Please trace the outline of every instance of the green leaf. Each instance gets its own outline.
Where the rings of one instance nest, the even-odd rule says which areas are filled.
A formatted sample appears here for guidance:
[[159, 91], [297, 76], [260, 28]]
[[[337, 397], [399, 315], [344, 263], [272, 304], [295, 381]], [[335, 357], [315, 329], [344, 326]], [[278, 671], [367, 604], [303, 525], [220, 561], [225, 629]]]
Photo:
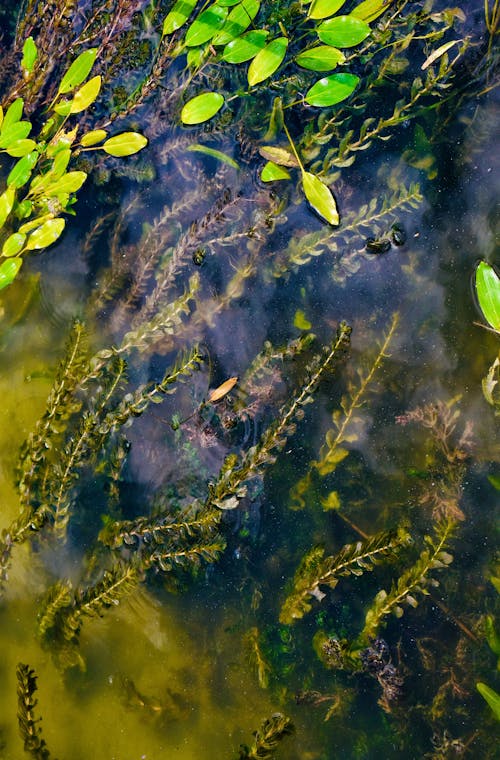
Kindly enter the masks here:
[[336, 48], [326, 45], [321, 45], [316, 47], [305, 50], [298, 55], [295, 60], [298, 65], [304, 68], [315, 71], [327, 71], [335, 68], [340, 63], [344, 63], [345, 57], [343, 53]]
[[4, 262], [0, 266], [0, 290], [11, 284], [11, 283], [15, 278], [22, 264], [22, 258], [11, 258]]
[[221, 56], [222, 60], [232, 64], [236, 64], [248, 61], [255, 57], [259, 51], [264, 48], [268, 34], [268, 30], [253, 30], [246, 33], [237, 39], [233, 40], [226, 45]]
[[5, 241], [2, 248], [2, 255], [6, 257], [16, 256], [24, 247], [24, 243], [26, 239], [26, 235], [18, 232], [9, 236]]
[[24, 156], [28, 153], [33, 151], [37, 145], [35, 141], [30, 139], [22, 139], [10, 144], [6, 151], [10, 156], [18, 158]]
[[384, 13], [392, 3], [395, 0], [365, 0], [362, 2], [351, 11], [350, 15], [360, 19], [368, 23], [370, 23]]
[[7, 185], [10, 187], [19, 188], [26, 184], [30, 178], [33, 169], [38, 159], [39, 154], [35, 151], [30, 153], [19, 159], [10, 172], [7, 179]]
[[271, 161], [268, 161], [262, 170], [261, 175], [261, 179], [263, 182], [267, 182], [279, 180], [290, 179], [290, 175], [288, 171], [284, 168]]
[[186, 46], [191, 47], [197, 46], [208, 42], [225, 24], [228, 14], [227, 8], [214, 4], [201, 13], [193, 22], [186, 33], [185, 42]]
[[237, 162], [229, 156], [222, 152], [204, 145], [198, 144], [192, 144], [187, 149], [188, 151], [197, 152], [207, 155], [221, 161], [221, 162], [225, 163], [233, 168], [238, 169], [240, 168]]
[[23, 47], [23, 57], [21, 63], [22, 67], [28, 74], [32, 72], [35, 62], [38, 56], [38, 51], [35, 43], [33, 37], [29, 36], [25, 41]]
[[65, 226], [65, 220], [61, 218], [55, 218], [47, 221], [32, 233], [28, 239], [26, 246], [26, 250], [32, 250], [45, 248], [51, 245], [59, 238], [63, 231]]
[[147, 145], [148, 141], [146, 137], [136, 132], [124, 132], [110, 138], [103, 144], [102, 149], [110, 155], [117, 157], [122, 157], [131, 155], [137, 153]]
[[489, 475], [487, 478], [490, 483], [495, 489], [495, 490], [500, 491], [500, 475]]
[[62, 116], [67, 116], [71, 113], [72, 100], [62, 100], [55, 105], [53, 109], [54, 112]]
[[303, 310], [297, 309], [294, 318], [294, 323], [293, 321], [294, 326], [301, 330], [310, 330], [312, 326], [311, 322], [307, 319]]
[[359, 82], [359, 77], [348, 73], [342, 73], [330, 75], [319, 80], [308, 90], [305, 96], [305, 101], [309, 104], [314, 106], [323, 107], [330, 106], [341, 102], [350, 96]]
[[25, 139], [30, 133], [32, 126], [30, 122], [24, 121], [19, 121], [7, 127], [4, 125], [0, 134], [0, 149], [6, 149], [12, 144], [22, 139]]
[[293, 167], [298, 167], [299, 164], [294, 154], [288, 150], [277, 146], [260, 146], [259, 151], [260, 155], [270, 161], [282, 166]]
[[39, 227], [46, 221], [53, 218], [53, 216], [50, 212], [29, 221], [24, 224], [19, 228], [19, 232], [26, 233], [31, 231]]
[[0, 196], [0, 228], [3, 226], [11, 211], [14, 203], [15, 197], [15, 191], [13, 187], [8, 187]]
[[90, 48], [79, 55], [72, 64], [64, 76], [59, 86], [58, 95], [70, 92], [87, 78], [94, 64], [98, 49], [96, 48]]
[[4, 117], [2, 125], [2, 133], [8, 128], [17, 123], [21, 119], [23, 110], [24, 102], [22, 98], [17, 98], [9, 107]]
[[99, 129], [90, 131], [83, 136], [80, 141], [81, 146], [86, 147], [92, 146], [99, 143], [107, 137], [107, 130]]
[[87, 176], [86, 172], [80, 171], [73, 171], [65, 174], [55, 182], [52, 183], [45, 188], [45, 192], [47, 196], [55, 196], [61, 193], [66, 193], [70, 194], [78, 191], [86, 180]]
[[248, 82], [251, 87], [263, 81], [272, 75], [280, 66], [285, 56], [288, 45], [288, 39], [285, 37], [280, 37], [273, 40], [264, 47], [255, 57], [250, 64], [248, 72]]
[[0, 104], [0, 129], [2, 125], [3, 124], [4, 114], [3, 108]]
[[180, 28], [188, 19], [197, 3], [197, 0], [177, 0], [172, 9], [165, 18], [163, 25], [163, 36], [170, 34]]
[[71, 158], [71, 151], [69, 148], [65, 148], [56, 153], [54, 158], [52, 168], [50, 172], [50, 181], [58, 180], [65, 172]]
[[314, 174], [307, 172], [303, 172], [302, 177], [303, 188], [306, 197], [313, 209], [330, 224], [335, 226], [339, 224], [339, 216], [335, 200], [329, 188]]
[[260, 0], [242, 0], [239, 4], [230, 11], [222, 30], [213, 37], [212, 42], [215, 45], [224, 45], [237, 38], [247, 29], [259, 11], [260, 5]]
[[339, 16], [324, 22], [316, 29], [320, 40], [326, 44], [341, 48], [351, 47], [360, 43], [370, 34], [371, 30], [367, 23], [360, 19], [353, 16]]
[[489, 705], [496, 719], [500, 721], [500, 696], [494, 689], [479, 681], [476, 685], [477, 690]]
[[475, 285], [479, 306], [487, 323], [496, 331], [500, 333], [500, 280], [494, 268], [483, 261], [478, 264], [475, 274]]
[[313, 19], [323, 19], [333, 15], [345, 4], [345, 0], [313, 0], [307, 16]]
[[71, 103], [70, 113], [74, 114], [85, 110], [95, 101], [99, 94], [102, 81], [101, 76], [97, 75], [91, 79], [76, 92]]
[[188, 101], [184, 106], [181, 113], [181, 120], [184, 124], [189, 125], [199, 124], [208, 120], [214, 116], [220, 109], [224, 102], [224, 98], [220, 93], [212, 92], [206, 92], [195, 97]]

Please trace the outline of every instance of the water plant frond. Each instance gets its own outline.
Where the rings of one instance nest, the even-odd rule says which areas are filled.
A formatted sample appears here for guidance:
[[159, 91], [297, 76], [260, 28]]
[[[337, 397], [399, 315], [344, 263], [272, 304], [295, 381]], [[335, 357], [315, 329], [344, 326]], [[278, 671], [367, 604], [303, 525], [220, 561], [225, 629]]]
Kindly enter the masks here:
[[293, 722], [286, 716], [281, 713], [276, 713], [264, 721], [260, 729], [254, 732], [254, 742], [251, 748], [242, 745], [240, 749], [238, 760], [272, 760], [280, 743], [284, 738], [293, 734], [295, 730]]
[[16, 670], [17, 680], [18, 711], [17, 715], [20, 734], [24, 744], [24, 751], [37, 760], [48, 760], [51, 756], [45, 741], [42, 737], [40, 724], [41, 718], [35, 718], [35, 708], [38, 702], [34, 695], [37, 690], [35, 671], [26, 664], [19, 663]]

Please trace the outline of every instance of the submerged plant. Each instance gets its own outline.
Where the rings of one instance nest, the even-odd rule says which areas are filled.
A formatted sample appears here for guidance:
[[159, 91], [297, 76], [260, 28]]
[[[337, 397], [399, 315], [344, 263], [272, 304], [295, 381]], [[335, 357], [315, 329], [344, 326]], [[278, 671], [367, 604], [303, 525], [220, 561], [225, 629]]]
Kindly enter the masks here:
[[37, 689], [35, 671], [27, 665], [19, 663], [16, 674], [18, 683], [18, 715], [19, 729], [24, 745], [24, 750], [37, 760], [48, 760], [51, 756], [45, 741], [42, 737], [40, 724], [41, 718], [35, 718], [34, 710], [37, 704], [37, 700], [34, 696]]

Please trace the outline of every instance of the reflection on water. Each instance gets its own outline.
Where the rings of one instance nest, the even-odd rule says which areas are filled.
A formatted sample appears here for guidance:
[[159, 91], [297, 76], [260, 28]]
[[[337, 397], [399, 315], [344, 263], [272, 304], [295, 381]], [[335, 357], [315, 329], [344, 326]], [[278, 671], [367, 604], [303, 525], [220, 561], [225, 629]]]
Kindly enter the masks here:
[[[343, 222], [338, 232], [324, 225], [305, 205], [296, 187], [268, 189], [256, 176], [257, 149], [226, 130], [150, 134], [149, 165], [113, 172], [79, 200], [81, 211], [60, 243], [27, 262], [24, 277], [2, 292], [0, 448], [1, 524], [12, 535], [22, 528], [32, 540], [14, 544], [0, 612], [0, 758], [25, 757], [18, 734], [16, 666], [20, 661], [35, 669], [38, 687], [36, 708], [50, 755], [61, 759], [234, 758], [266, 719], [279, 711], [293, 719], [296, 734], [279, 745], [275, 756], [289, 759], [494, 757], [494, 721], [474, 686], [478, 679], [495, 688], [494, 610], [499, 604], [489, 577], [495, 574], [494, 512], [500, 453], [493, 409], [486, 404], [480, 385], [499, 348], [495, 336], [478, 327], [469, 281], [477, 258], [493, 259], [495, 232], [495, 92], [473, 110], [465, 104], [449, 126], [463, 143], [451, 157], [449, 143], [435, 143], [431, 169], [411, 156], [403, 163], [397, 146], [375, 148], [335, 185]], [[50, 420], [40, 456], [47, 470], [26, 456], [19, 475], [19, 451], [44, 413], [75, 317], [85, 321], [93, 364], [86, 364], [63, 415]], [[286, 417], [287, 406], [314, 377], [342, 319], [353, 328], [349, 353], [342, 351], [280, 431], [283, 445], [265, 448], [251, 479], [221, 488], [236, 465], [225, 457], [251, 451]], [[161, 381], [168, 366], [196, 344], [200, 352], [171, 395], [150, 385], [141, 391], [162, 402], [139, 408], [138, 389]], [[202, 137], [241, 163], [241, 171], [185, 148]], [[111, 572], [130, 572], [130, 592], [114, 594], [98, 585]], [[399, 590], [402, 598], [375, 623], [365, 613]], [[356, 543], [380, 534], [380, 543], [358, 562], [348, 558]], [[17, 522], [20, 501], [36, 515], [52, 509], [51, 518], [36, 524]], [[215, 403], [208, 392], [234, 376], [238, 384]], [[341, 569], [334, 578], [327, 560], [347, 545]], [[320, 582], [310, 581], [325, 560]], [[388, 213], [381, 196], [393, 196]]]

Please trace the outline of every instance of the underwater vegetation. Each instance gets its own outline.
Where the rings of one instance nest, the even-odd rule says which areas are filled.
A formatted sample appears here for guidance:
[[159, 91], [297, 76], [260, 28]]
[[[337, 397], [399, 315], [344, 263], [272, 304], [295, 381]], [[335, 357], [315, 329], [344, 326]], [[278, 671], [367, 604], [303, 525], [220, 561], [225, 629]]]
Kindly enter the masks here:
[[[494, 509], [500, 487], [498, 438], [500, 291], [494, 256], [492, 203], [477, 190], [492, 181], [473, 175], [490, 162], [498, 79], [498, 2], [446, 4], [440, 0], [166, 1], [25, 0], [17, 16], [7, 10], [0, 68], [0, 341], [3, 393], [0, 635], [9, 654], [1, 670], [0, 757], [124, 757], [355, 758], [495, 758], [498, 736], [499, 572]], [[477, 251], [462, 251], [466, 235], [477, 242]]]

